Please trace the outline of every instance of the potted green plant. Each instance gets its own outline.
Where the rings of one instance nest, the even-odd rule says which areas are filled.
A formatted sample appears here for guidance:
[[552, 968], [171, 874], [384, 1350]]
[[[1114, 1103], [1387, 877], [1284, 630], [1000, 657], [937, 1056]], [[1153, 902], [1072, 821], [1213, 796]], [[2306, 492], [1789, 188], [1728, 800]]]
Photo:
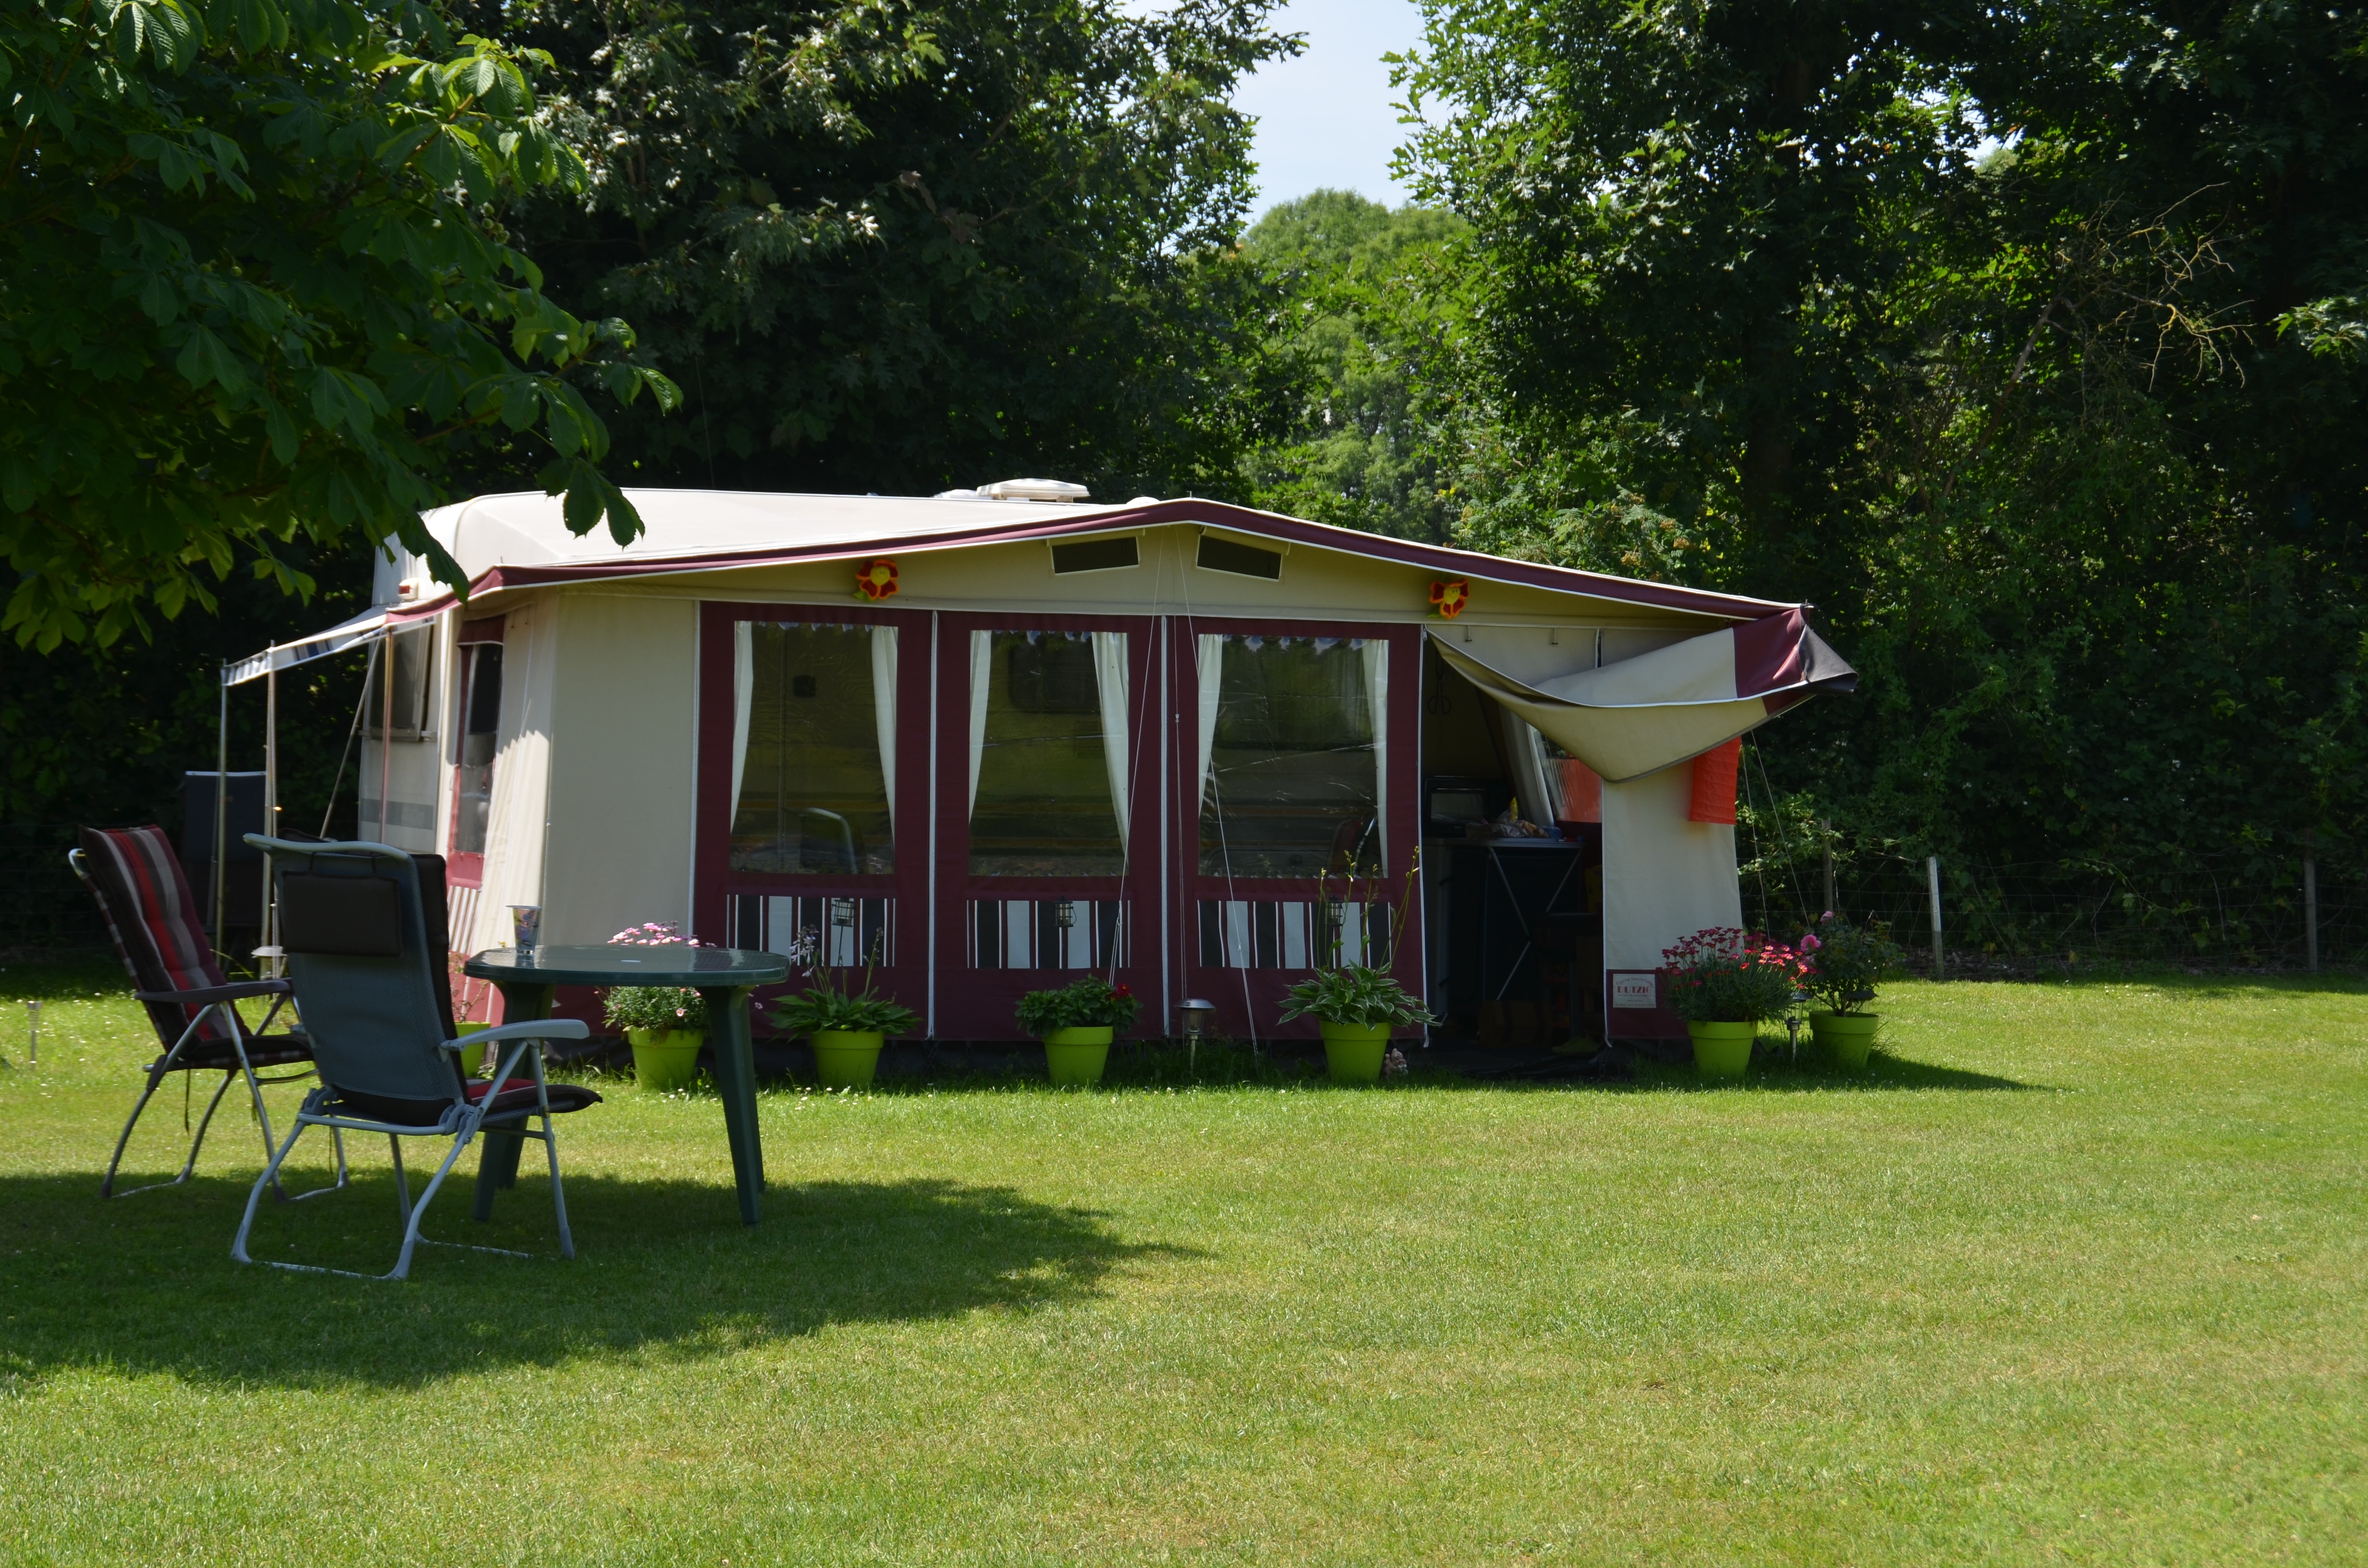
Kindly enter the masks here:
[[1370, 908], [1380, 887], [1379, 879], [1360, 879], [1352, 869], [1335, 895], [1330, 873], [1317, 876], [1315, 907], [1326, 937], [1326, 965], [1288, 989], [1281, 1021], [1311, 1016], [1318, 1020], [1329, 1076], [1338, 1083], [1371, 1085], [1379, 1081], [1393, 1029], [1437, 1022], [1427, 1007], [1392, 978], [1419, 870], [1419, 860], [1409, 866], [1390, 927], [1389, 949], [1378, 965], [1343, 961], [1344, 907], [1354, 903]]
[[1114, 985], [1102, 976], [1089, 975], [1064, 988], [1030, 992], [1018, 1003], [1017, 1019], [1020, 1028], [1044, 1041], [1050, 1079], [1055, 1085], [1091, 1085], [1101, 1080], [1115, 1031], [1133, 1026], [1140, 1005], [1127, 986]]
[[1824, 1007], [1811, 1011], [1809, 1020], [1814, 1040], [1840, 1068], [1863, 1069], [1881, 1020], [1879, 1015], [1864, 1010], [1876, 998], [1878, 984], [1900, 972], [1906, 955], [1880, 926], [1857, 926], [1828, 910], [1801, 940], [1800, 946], [1808, 968], [1803, 987]]
[[1378, 1083], [1393, 1029], [1435, 1022], [1434, 1016], [1383, 969], [1359, 964], [1340, 964], [1319, 971], [1287, 989], [1283, 1021], [1308, 1015], [1318, 1019], [1330, 1078], [1344, 1085]]
[[1687, 1021], [1698, 1073], [1706, 1077], [1741, 1078], [1746, 1073], [1759, 1021], [1783, 1014], [1799, 989], [1804, 967], [1794, 949], [1736, 928], [1704, 928], [1663, 953], [1668, 1005]]
[[[832, 967], [814, 962], [808, 972], [812, 983], [797, 995], [782, 998], [769, 1017], [774, 1026], [807, 1036], [814, 1051], [818, 1082], [825, 1087], [855, 1089], [871, 1086], [887, 1034], [909, 1034], [920, 1026], [918, 1016], [892, 998], [875, 994], [873, 982], [878, 949], [876, 942], [866, 962], [861, 988], [851, 990], [844, 980], [835, 980]], [[820, 945], [818, 932], [803, 932], [790, 950], [793, 963], [805, 964]]]
[[[609, 1027], [623, 1033], [632, 1050], [636, 1085], [648, 1091], [662, 1092], [686, 1087], [698, 1078], [698, 1056], [706, 1040], [708, 1020], [705, 1001], [696, 989], [659, 986], [630, 986], [609, 988], [603, 994], [604, 1016]], [[622, 931], [609, 938], [609, 945], [660, 946], [700, 946], [695, 940], [686, 940], [673, 923], [651, 922]]]

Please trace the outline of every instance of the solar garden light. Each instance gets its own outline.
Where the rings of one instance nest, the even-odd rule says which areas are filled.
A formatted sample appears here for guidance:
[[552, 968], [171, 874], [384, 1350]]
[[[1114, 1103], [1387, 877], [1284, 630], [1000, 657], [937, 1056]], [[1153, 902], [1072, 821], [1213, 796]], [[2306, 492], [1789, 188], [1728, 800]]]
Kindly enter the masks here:
[[1178, 1008], [1188, 1042], [1188, 1073], [1197, 1074], [1197, 1047], [1214, 1011], [1213, 1003], [1196, 998], [1185, 1000]]
[[29, 1032], [28, 1051], [28, 1065], [37, 1065], [40, 1019], [42, 1004], [38, 1000], [28, 1000], [26, 1004], [28, 1013]]

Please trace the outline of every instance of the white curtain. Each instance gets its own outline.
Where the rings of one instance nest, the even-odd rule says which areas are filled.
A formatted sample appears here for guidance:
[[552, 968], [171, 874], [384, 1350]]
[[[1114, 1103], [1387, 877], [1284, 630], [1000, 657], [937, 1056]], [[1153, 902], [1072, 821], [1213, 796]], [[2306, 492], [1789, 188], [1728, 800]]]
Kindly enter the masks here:
[[738, 620], [734, 627], [734, 733], [730, 794], [727, 808], [727, 838], [736, 817], [744, 781], [752, 709], [754, 679], [753, 656], [753, 623]]
[[[893, 835], [895, 820], [896, 785], [896, 720], [897, 631], [894, 626], [876, 626], [871, 631], [871, 647], [877, 741]], [[973, 763], [973, 794], [975, 787], [975, 767]]]
[[1224, 637], [1213, 634], [1201, 634], [1197, 640], [1199, 801], [1204, 808], [1212, 775], [1214, 733], [1219, 711]]
[[1559, 812], [1559, 794], [1543, 756], [1541, 733], [1522, 717], [1500, 704], [1496, 707], [1497, 717], [1512, 773], [1519, 813], [1523, 820], [1543, 825], [1552, 825]]
[[1129, 673], [1127, 664], [1128, 636], [1122, 632], [1091, 633], [1107, 771], [1114, 814], [1122, 853], [1129, 841], [1130, 810], [1128, 764]]
[[971, 633], [971, 664], [972, 671], [969, 740], [969, 808], [974, 812], [984, 751], [992, 671], [993, 632], [983, 630]]
[[1386, 870], [1388, 746], [1387, 715], [1388, 706], [1388, 640], [1377, 637], [1363, 640], [1362, 650], [1373, 744], [1376, 858]]

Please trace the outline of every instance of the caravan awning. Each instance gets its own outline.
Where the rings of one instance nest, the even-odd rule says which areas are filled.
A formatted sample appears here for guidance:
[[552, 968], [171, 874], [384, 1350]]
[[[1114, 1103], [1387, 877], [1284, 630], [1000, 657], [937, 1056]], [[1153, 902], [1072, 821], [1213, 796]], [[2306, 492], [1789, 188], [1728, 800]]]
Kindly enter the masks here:
[[1724, 629], [1611, 665], [1526, 682], [1496, 667], [1433, 628], [1431, 635], [1440, 653], [1474, 685], [1520, 716], [1608, 781], [1621, 782], [1657, 771], [1738, 737], [1817, 690], [1851, 691], [1857, 673], [1807, 626], [1804, 612], [1797, 608], [1735, 628]]
[[242, 684], [274, 671], [344, 653], [386, 635], [392, 610], [381, 606], [306, 639], [275, 645], [247, 658], [222, 665], [222, 684], [226, 687]]

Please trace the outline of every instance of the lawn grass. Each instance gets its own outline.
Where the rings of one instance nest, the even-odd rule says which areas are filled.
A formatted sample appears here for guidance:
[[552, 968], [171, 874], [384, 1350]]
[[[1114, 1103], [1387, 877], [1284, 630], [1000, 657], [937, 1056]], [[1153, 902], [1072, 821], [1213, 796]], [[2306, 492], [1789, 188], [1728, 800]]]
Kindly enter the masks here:
[[[0, 1562], [2359, 1562], [2368, 1512], [2368, 995], [2349, 982], [1900, 985], [1886, 995], [1888, 1044], [1866, 1081], [1778, 1072], [1744, 1089], [1700, 1089], [1676, 1073], [1622, 1087], [1263, 1087], [1068, 1093], [1006, 1086], [842, 1096], [768, 1091], [765, 1221], [736, 1224], [717, 1102], [600, 1082], [610, 1101], [563, 1124], [575, 1263], [427, 1250], [404, 1286], [237, 1267], [226, 1249], [259, 1157], [245, 1115], [225, 1118], [195, 1186], [101, 1204], [94, 1193], [145, 1032], [116, 980], [93, 974], [0, 975], [50, 989], [40, 1069], [26, 1069], [19, 1012], [0, 1015]], [[264, 1213], [257, 1255], [385, 1267], [396, 1210], [382, 1151], [362, 1150], [355, 1191]], [[483, 1229], [453, 1207], [434, 1233], [548, 1248], [547, 1184], [529, 1175]], [[135, 1145], [149, 1172], [174, 1158], [176, 1098]]]

